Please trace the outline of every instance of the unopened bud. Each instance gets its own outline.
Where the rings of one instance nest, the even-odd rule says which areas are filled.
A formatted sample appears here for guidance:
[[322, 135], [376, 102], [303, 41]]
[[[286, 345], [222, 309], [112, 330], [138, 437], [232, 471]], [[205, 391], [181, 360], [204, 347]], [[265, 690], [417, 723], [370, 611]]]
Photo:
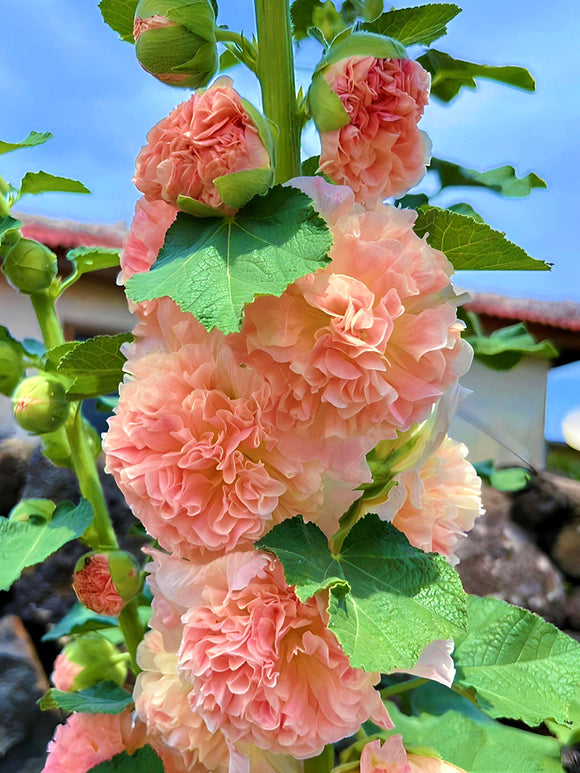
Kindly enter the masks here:
[[138, 563], [132, 555], [123, 551], [112, 551], [108, 553], [100, 552], [91, 552], [80, 558], [76, 565], [73, 580], [73, 588], [79, 600], [89, 609], [99, 614], [117, 616], [129, 600], [140, 592], [142, 585], [142, 578]]
[[66, 646], [56, 659], [51, 679], [56, 688], [63, 691], [76, 691], [85, 689], [102, 681], [112, 681], [122, 687], [126, 679], [128, 655], [120, 653], [112, 643], [96, 632], [90, 632], [76, 638]]
[[67, 417], [69, 408], [64, 387], [61, 381], [48, 375], [40, 375], [22, 380], [12, 395], [12, 403], [15, 419], [24, 429], [35, 434], [41, 434], [55, 431], [64, 423]]
[[25, 369], [22, 354], [13, 346], [9, 343], [4, 341], [0, 341], [0, 393], [10, 396], [14, 389], [24, 376]]
[[205, 86], [217, 69], [218, 59], [215, 35], [215, 13], [209, 0], [141, 0], [137, 5], [134, 26], [137, 58], [144, 69], [166, 84], [196, 89]]
[[5, 275], [12, 286], [26, 294], [34, 294], [49, 288], [57, 273], [57, 259], [55, 254], [41, 243], [29, 239], [21, 238], [12, 246], [7, 248], [3, 246], [4, 261], [2, 268]]

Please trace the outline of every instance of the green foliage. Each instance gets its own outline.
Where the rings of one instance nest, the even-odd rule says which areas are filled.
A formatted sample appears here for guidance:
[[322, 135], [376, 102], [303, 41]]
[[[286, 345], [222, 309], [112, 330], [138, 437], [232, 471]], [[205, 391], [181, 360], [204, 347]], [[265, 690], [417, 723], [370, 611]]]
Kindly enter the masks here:
[[4, 518], [0, 519], [0, 590], [6, 590], [18, 579], [25, 568], [41, 562], [69, 541], [81, 536], [92, 521], [93, 515], [91, 505], [83, 499], [77, 507], [68, 501], [60, 503], [55, 510], [52, 520], [35, 522], [30, 521], [14, 522]]
[[506, 726], [471, 711], [467, 714], [454, 710], [447, 710], [438, 717], [424, 713], [417, 717], [406, 716], [393, 704], [388, 703], [388, 709], [395, 726], [393, 733], [401, 733], [406, 746], [419, 749], [433, 750], [445, 760], [470, 773], [498, 773], [503, 770], [512, 773], [564, 773], [560, 761], [560, 750], [558, 742], [554, 739]]
[[90, 194], [90, 190], [79, 181], [72, 179], [53, 175], [40, 170], [39, 172], [27, 172], [21, 181], [20, 190], [20, 195], [31, 194], [38, 194], [48, 192], [64, 192]]
[[468, 625], [466, 633], [456, 636], [454, 658], [458, 673], [453, 685], [466, 690], [475, 689], [480, 708], [492, 717], [520, 720], [531, 726], [537, 725], [549, 718], [563, 725], [571, 722], [571, 708], [580, 679], [580, 644], [535, 614], [494, 598], [482, 598], [470, 596], [468, 600]]
[[465, 336], [466, 340], [470, 343], [474, 350], [475, 357], [484, 364], [493, 369], [501, 371], [508, 370], [516, 366], [525, 355], [543, 358], [555, 358], [559, 354], [553, 344], [547, 340], [536, 343], [533, 337], [528, 332], [524, 323], [519, 323], [499, 329], [487, 336], [474, 334]]
[[430, 4], [414, 7], [389, 10], [371, 22], [363, 23], [362, 29], [371, 32], [386, 35], [397, 40], [405, 46], [416, 44], [430, 45], [434, 41], [447, 33], [447, 23], [460, 13], [461, 9], [455, 4], [443, 3], [445, 4]]
[[43, 144], [47, 141], [52, 138], [53, 135], [49, 132], [41, 132], [31, 131], [25, 139], [16, 143], [9, 143], [4, 141], [0, 141], [0, 155], [9, 152], [16, 150], [34, 147]]
[[138, 749], [132, 756], [125, 752], [115, 755], [111, 760], [101, 763], [87, 771], [87, 773], [164, 773], [164, 767], [161, 760], [151, 746], [148, 745]]
[[138, 302], [168, 295], [185, 311], [192, 313], [209, 329], [217, 327], [227, 334], [239, 329], [244, 305], [259, 295], [280, 295], [290, 283], [301, 276], [313, 272], [328, 262], [328, 253], [331, 243], [330, 233], [324, 221], [315, 211], [308, 196], [293, 188], [276, 186], [267, 195], [255, 197], [232, 218], [202, 218], [180, 213], [168, 232], [164, 245], [151, 271], [133, 276], [127, 283], [127, 293], [132, 300]]
[[17, 232], [22, 226], [22, 222], [10, 216], [5, 216], [7, 217], [0, 218], [0, 244], [2, 243], [4, 236], [12, 232]]
[[67, 259], [74, 264], [75, 273], [79, 275], [94, 271], [115, 267], [119, 265], [120, 259], [119, 252], [117, 249], [101, 247], [79, 247], [67, 252]]
[[475, 211], [471, 205], [464, 202], [460, 202], [458, 203], [447, 207], [449, 210], [465, 216], [470, 217], [478, 222], [483, 223], [485, 222], [482, 216], [481, 216]]
[[535, 91], [535, 81], [525, 68], [513, 66], [491, 66], [472, 63], [452, 58], [448, 54], [432, 49], [417, 59], [432, 76], [431, 94], [446, 102], [452, 101], [463, 87], [476, 89], [476, 78], [488, 79], [526, 90]]
[[296, 586], [296, 594], [303, 600], [324, 589], [330, 589], [329, 610], [329, 626], [347, 653], [353, 666], [369, 671], [390, 671], [396, 668], [412, 668], [425, 646], [435, 639], [454, 637], [465, 624], [465, 605], [463, 589], [457, 574], [442, 556], [426, 553], [411, 546], [405, 536], [390, 524], [382, 521], [375, 515], [367, 515], [350, 530], [338, 555], [331, 554], [324, 534], [313, 523], [304, 523], [300, 516], [285, 521], [277, 526], [257, 543], [258, 547], [273, 551], [282, 562], [288, 584]]
[[122, 381], [125, 358], [120, 350], [121, 345], [132, 340], [130, 332], [111, 336], [102, 335], [80, 342], [70, 342], [48, 352], [47, 357], [58, 373], [71, 381], [66, 391], [68, 399], [75, 400], [97, 397], [105, 393], [117, 391], [119, 383]]
[[471, 186], [484, 187], [509, 197], [523, 197], [528, 195], [533, 188], [546, 188], [547, 186], [544, 180], [532, 172], [524, 177], [518, 178], [513, 166], [507, 165], [483, 172], [468, 169], [454, 163], [436, 158], [432, 158], [429, 165], [429, 169], [436, 172], [440, 180], [441, 188], [453, 186]]
[[59, 708], [68, 713], [77, 712], [95, 714], [119, 714], [128, 706], [133, 704], [133, 696], [113, 682], [104, 681], [92, 687], [76, 692], [66, 692], [52, 688], [39, 699], [38, 704], [43, 711]]
[[414, 229], [419, 236], [427, 235], [427, 241], [434, 248], [443, 251], [456, 270], [549, 270], [550, 266], [542, 261], [531, 258], [524, 250], [506, 239], [504, 234], [467, 216], [448, 210], [432, 207], [428, 207], [420, 210]]
[[99, 7], [104, 20], [114, 31], [118, 33], [122, 40], [131, 43], [135, 43], [133, 34], [134, 20], [136, 8], [138, 4], [138, 0], [101, 0]]
[[55, 641], [64, 636], [68, 636], [117, 626], [117, 619], [114, 617], [99, 615], [89, 610], [80, 603], [76, 603], [62, 619], [49, 631], [42, 637], [42, 641]]
[[517, 467], [501, 469], [496, 469], [492, 460], [490, 459], [473, 465], [477, 473], [480, 478], [498, 491], [511, 492], [518, 491], [526, 488], [531, 476], [530, 472], [526, 469]]

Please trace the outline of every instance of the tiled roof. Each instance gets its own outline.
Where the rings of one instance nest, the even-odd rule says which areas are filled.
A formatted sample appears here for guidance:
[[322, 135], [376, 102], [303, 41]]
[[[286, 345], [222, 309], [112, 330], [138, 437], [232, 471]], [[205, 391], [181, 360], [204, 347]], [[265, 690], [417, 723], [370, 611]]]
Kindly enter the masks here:
[[471, 303], [465, 304], [465, 308], [486, 316], [535, 323], [564, 330], [575, 331], [580, 331], [580, 303], [569, 301], [542, 301], [531, 299], [511, 298], [491, 293], [470, 292], [472, 299]]
[[37, 240], [52, 248], [60, 246], [67, 249], [82, 246], [99, 246], [117, 248], [121, 247], [128, 233], [124, 224], [108, 225], [99, 225], [87, 224], [70, 221], [62, 221], [36, 216], [14, 213], [23, 223], [22, 233], [25, 237]]

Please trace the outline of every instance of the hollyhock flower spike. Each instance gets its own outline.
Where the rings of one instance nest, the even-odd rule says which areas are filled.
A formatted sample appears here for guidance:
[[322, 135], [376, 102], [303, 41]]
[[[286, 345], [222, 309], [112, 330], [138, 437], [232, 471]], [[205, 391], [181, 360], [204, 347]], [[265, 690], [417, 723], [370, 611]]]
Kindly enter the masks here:
[[[344, 58], [325, 67], [317, 77], [322, 78], [342, 103], [346, 116], [345, 125], [326, 131], [319, 121], [321, 148], [319, 168], [334, 181], [351, 187], [357, 200], [371, 205], [387, 197], [403, 195], [423, 178], [429, 160], [431, 144], [426, 134], [416, 127], [429, 98], [430, 76], [418, 62], [403, 58], [385, 59], [362, 55]], [[311, 98], [311, 111], [316, 122], [318, 103]]]
[[[193, 212], [204, 213], [209, 207], [231, 215], [254, 195], [265, 192], [271, 183], [272, 177], [270, 145], [271, 139], [267, 124], [257, 111], [240, 97], [232, 87], [230, 78], [220, 77], [208, 90], [194, 94], [158, 123], [148, 134], [148, 141], [137, 157], [134, 183], [149, 201], [164, 200], [168, 205], [185, 207], [195, 206]], [[180, 197], [187, 197], [194, 200], [193, 205], [183, 201]]]
[[281, 564], [264, 552], [229, 553], [205, 565], [194, 564], [154, 551], [152, 586], [165, 598], [165, 616], [168, 604], [185, 610], [181, 616], [183, 630], [178, 655], [178, 671], [191, 685], [189, 700], [191, 709], [200, 714], [211, 732], [221, 731], [230, 742], [252, 744], [266, 751], [303, 758], [319, 754], [325, 745], [353, 733], [369, 717], [380, 726], [388, 728], [391, 724], [378, 692], [373, 688], [380, 675], [352, 668], [334, 635], [328, 628], [325, 605], [314, 598], [302, 603], [286, 584]]

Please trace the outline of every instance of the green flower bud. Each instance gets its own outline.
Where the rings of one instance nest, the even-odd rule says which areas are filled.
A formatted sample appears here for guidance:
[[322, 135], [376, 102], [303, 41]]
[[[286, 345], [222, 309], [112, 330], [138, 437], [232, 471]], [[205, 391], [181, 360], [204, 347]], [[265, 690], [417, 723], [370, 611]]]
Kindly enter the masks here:
[[215, 13], [209, 0], [140, 0], [136, 9], [134, 28], [137, 58], [144, 69], [166, 84], [196, 89], [205, 86], [216, 71], [218, 64], [218, 57], [215, 34]]
[[57, 274], [57, 259], [55, 254], [41, 243], [29, 239], [21, 238], [11, 248], [3, 249], [4, 256], [3, 271], [11, 285], [25, 294], [33, 294], [48, 289]]
[[67, 417], [69, 407], [62, 382], [53, 377], [46, 375], [40, 375], [23, 380], [18, 386], [13, 395], [12, 400], [14, 415], [21, 427], [35, 434], [41, 434], [54, 431], [64, 423]]
[[24, 364], [21, 352], [14, 346], [7, 342], [0, 341], [0, 393], [10, 396], [14, 389], [24, 376], [25, 371]]
[[[69, 683], [61, 685], [73, 691], [83, 690], [102, 681], [112, 681], [122, 687], [127, 677], [129, 655], [119, 652], [116, 646], [101, 635], [95, 632], [88, 632], [66, 645], [63, 652], [68, 662], [67, 671], [72, 678]], [[55, 674], [53, 674], [53, 681], [57, 682], [59, 675], [55, 662]], [[73, 664], [72, 668], [68, 664]]]

